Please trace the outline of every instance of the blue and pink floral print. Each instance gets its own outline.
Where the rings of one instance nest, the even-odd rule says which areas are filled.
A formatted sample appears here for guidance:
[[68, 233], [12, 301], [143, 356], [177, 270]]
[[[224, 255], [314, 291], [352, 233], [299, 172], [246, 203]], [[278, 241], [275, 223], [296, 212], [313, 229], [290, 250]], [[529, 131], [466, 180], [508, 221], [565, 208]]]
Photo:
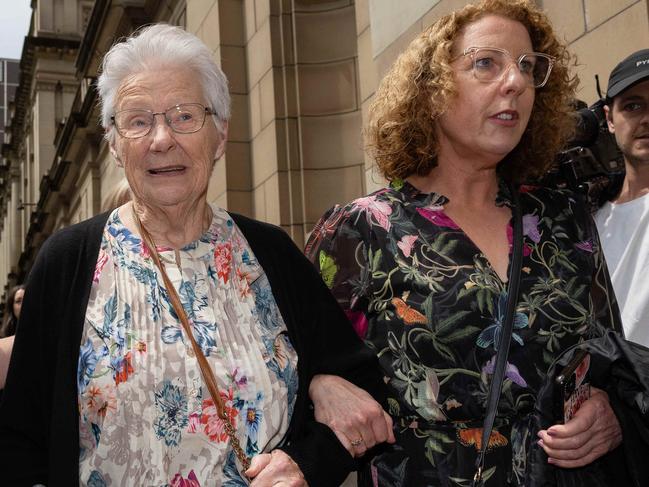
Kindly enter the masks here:
[[[197, 360], [176, 316], [159, 273], [139, 238], [122, 223], [117, 209], [109, 216], [97, 261], [82, 339], [78, 367], [78, 390], [80, 421], [80, 479], [82, 486], [141, 485], [183, 487], [248, 485], [242, 476], [223, 423], [202, 380]], [[248, 457], [277, 447], [287, 431], [297, 393], [297, 360], [267, 278], [242, 234], [226, 211], [212, 206], [214, 216], [209, 230], [199, 239], [180, 250], [180, 267], [176, 264], [173, 249], [157, 248], [189, 318], [195, 337], [214, 372], [228, 416]]]

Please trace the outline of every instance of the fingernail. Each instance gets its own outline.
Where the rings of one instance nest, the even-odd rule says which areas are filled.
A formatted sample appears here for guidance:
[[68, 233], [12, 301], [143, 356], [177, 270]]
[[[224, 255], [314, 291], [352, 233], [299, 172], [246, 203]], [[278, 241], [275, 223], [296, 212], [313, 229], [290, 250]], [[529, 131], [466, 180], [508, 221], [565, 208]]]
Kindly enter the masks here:
[[541, 447], [545, 446], [544, 445], [544, 443], [542, 439], [541, 439], [537, 441], [537, 445]]
[[548, 457], [548, 463], [550, 464], [554, 464], [555, 462], [555, 460], [554, 459], [550, 457], [549, 459]]
[[542, 438], [542, 433], [540, 430], [538, 433], [537, 431], [537, 436], [540, 438]]

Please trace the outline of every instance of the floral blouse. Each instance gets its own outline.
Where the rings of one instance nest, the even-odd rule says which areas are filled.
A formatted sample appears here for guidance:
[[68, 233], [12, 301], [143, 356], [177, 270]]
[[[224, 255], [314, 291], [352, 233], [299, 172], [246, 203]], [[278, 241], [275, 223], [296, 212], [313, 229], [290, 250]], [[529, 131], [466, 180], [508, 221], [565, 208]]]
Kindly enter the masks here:
[[[86, 313], [78, 367], [78, 395], [80, 418], [80, 484], [94, 486], [124, 485], [169, 486], [246, 486], [223, 423], [203, 382], [197, 360], [172, 307], [158, 271], [139, 238], [126, 228], [115, 210], [109, 218], [104, 231]], [[213, 221], [204, 236], [180, 250], [180, 266], [175, 262], [173, 249], [159, 248], [160, 255], [191, 322], [196, 339], [213, 370], [228, 414], [237, 432], [238, 439], [249, 457], [279, 445], [288, 428], [297, 391], [297, 356], [291, 344], [265, 274], [238, 228], [225, 210], [213, 207]]]
[[[441, 194], [423, 194], [406, 182], [397, 182], [370, 195], [329, 211], [313, 230], [305, 251], [353, 323], [355, 330], [376, 353], [388, 387], [389, 412], [395, 420], [396, 444], [373, 458], [368, 475], [373, 486], [468, 486], [473, 476], [476, 452], [480, 447], [486, 401], [505, 310], [507, 288], [483, 254], [443, 209], [449, 200]], [[532, 187], [521, 187], [524, 234], [522, 274], [511, 345], [495, 429], [491, 437], [486, 462], [487, 485], [522, 485], [526, 466], [526, 452], [533, 440], [529, 421], [535, 400], [548, 368], [561, 351], [608, 328], [621, 329], [618, 313], [594, 224], [584, 208], [567, 193]], [[502, 184], [496, 204], [510, 206], [509, 192]], [[512, 244], [511, 222], [506, 231]]]

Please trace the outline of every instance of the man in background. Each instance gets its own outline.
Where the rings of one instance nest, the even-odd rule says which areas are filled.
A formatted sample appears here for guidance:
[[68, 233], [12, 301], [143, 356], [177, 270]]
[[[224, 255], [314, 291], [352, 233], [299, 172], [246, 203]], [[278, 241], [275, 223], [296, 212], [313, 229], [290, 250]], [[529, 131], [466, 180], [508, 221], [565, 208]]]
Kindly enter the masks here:
[[632, 54], [619, 63], [611, 73], [607, 90], [605, 111], [609, 130], [615, 137], [618, 146], [623, 154], [626, 174], [620, 191], [614, 199], [604, 204], [595, 215], [595, 219], [620, 309], [626, 338], [649, 347], [649, 49], [643, 49]]

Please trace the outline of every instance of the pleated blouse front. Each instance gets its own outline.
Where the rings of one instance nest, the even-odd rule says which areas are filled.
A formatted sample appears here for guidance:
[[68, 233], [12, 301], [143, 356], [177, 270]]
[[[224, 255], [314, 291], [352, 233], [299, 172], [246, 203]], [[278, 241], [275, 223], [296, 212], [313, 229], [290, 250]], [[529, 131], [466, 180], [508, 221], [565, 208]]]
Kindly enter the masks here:
[[[78, 371], [78, 390], [80, 421], [80, 480], [82, 485], [171, 485], [246, 485], [220, 418], [203, 382], [195, 355], [171, 305], [161, 277], [139, 237], [130, 232], [114, 210], [106, 225], [94, 276], [81, 343]], [[180, 266], [172, 249], [158, 247], [166, 269], [188, 315], [196, 339], [214, 372], [227, 412], [248, 457], [277, 447], [288, 428], [297, 391], [297, 356], [289, 340], [267, 278], [247, 242], [227, 212], [214, 206], [211, 226], [201, 238], [180, 250]]]

